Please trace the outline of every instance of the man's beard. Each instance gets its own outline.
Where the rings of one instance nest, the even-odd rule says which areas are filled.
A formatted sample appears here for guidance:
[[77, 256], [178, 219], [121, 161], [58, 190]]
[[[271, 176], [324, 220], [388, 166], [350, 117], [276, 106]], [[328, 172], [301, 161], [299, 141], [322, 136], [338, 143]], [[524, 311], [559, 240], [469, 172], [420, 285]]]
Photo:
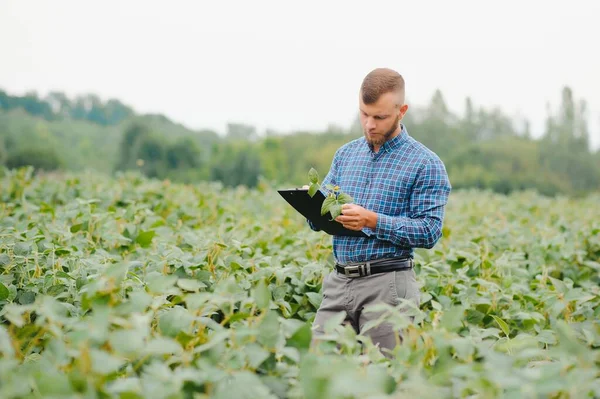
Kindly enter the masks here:
[[398, 115], [391, 128], [384, 134], [375, 138], [370, 138], [368, 132], [364, 130], [364, 134], [367, 142], [372, 149], [375, 145], [379, 147], [389, 140], [391, 136], [395, 133], [399, 126], [400, 117]]

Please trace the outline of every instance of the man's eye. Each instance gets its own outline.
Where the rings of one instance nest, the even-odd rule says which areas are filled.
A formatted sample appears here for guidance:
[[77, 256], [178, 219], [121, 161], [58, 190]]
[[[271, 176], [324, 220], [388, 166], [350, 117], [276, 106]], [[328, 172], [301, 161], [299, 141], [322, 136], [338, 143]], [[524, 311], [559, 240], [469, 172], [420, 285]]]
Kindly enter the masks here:
[[381, 120], [386, 119], [386, 116], [375, 116], [375, 119]]

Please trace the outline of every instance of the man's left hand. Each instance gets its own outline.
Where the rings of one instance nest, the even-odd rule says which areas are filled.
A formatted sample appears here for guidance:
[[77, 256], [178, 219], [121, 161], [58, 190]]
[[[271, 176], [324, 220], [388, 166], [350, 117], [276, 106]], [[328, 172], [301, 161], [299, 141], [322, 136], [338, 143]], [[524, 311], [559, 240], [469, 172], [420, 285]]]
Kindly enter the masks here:
[[342, 215], [338, 216], [335, 220], [343, 225], [347, 229], [359, 231], [366, 227], [373, 229], [376, 229], [377, 218], [377, 214], [358, 205], [354, 204], [344, 204], [342, 207]]

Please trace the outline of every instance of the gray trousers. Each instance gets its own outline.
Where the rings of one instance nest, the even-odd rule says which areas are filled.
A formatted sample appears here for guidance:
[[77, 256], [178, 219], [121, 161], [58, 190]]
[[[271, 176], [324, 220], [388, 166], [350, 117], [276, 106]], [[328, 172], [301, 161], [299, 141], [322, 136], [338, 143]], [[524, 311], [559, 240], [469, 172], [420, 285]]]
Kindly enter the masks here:
[[[420, 293], [413, 268], [404, 270], [389, 272], [354, 278], [348, 277], [334, 270], [325, 276], [323, 283], [323, 299], [313, 322], [313, 337], [317, 338], [325, 333], [324, 326], [331, 317], [341, 312], [345, 313], [344, 324], [350, 324], [358, 334], [370, 337], [373, 343], [381, 349], [392, 350], [402, 339], [402, 333], [394, 330], [389, 323], [381, 323], [377, 327], [370, 329], [363, 334], [361, 330], [365, 324], [374, 319], [378, 319], [381, 314], [376, 312], [363, 312], [364, 308], [372, 304], [385, 303], [394, 306], [400, 304], [400, 298], [412, 300], [418, 305], [420, 304]], [[386, 350], [382, 350], [383, 355], [389, 356]], [[314, 338], [313, 344], [317, 342]]]

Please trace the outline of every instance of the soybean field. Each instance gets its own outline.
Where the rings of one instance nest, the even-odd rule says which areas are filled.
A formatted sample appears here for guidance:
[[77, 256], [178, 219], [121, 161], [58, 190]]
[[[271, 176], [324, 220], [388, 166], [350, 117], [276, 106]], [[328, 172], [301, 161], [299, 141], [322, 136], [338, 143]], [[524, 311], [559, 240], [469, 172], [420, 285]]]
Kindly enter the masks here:
[[431, 250], [416, 250], [416, 271], [421, 290], [420, 307], [403, 303], [396, 308], [382, 304], [386, 316], [406, 337], [389, 360], [367, 341], [362, 347], [352, 329], [331, 323], [327, 328], [329, 340], [311, 348], [311, 323], [321, 300], [321, 283], [334, 264], [330, 235], [310, 230], [304, 219], [277, 194], [276, 188], [262, 182], [256, 189], [226, 188], [217, 183], [177, 184], [133, 174], [104, 175], [90, 173], [34, 174], [30, 168], [5, 172], [0, 178], [0, 398], [15, 398], [406, 398], [468, 397], [473, 398], [600, 398], [600, 194], [583, 198], [545, 197], [529, 191], [500, 196], [487, 191], [453, 191], [447, 208], [442, 240]]

